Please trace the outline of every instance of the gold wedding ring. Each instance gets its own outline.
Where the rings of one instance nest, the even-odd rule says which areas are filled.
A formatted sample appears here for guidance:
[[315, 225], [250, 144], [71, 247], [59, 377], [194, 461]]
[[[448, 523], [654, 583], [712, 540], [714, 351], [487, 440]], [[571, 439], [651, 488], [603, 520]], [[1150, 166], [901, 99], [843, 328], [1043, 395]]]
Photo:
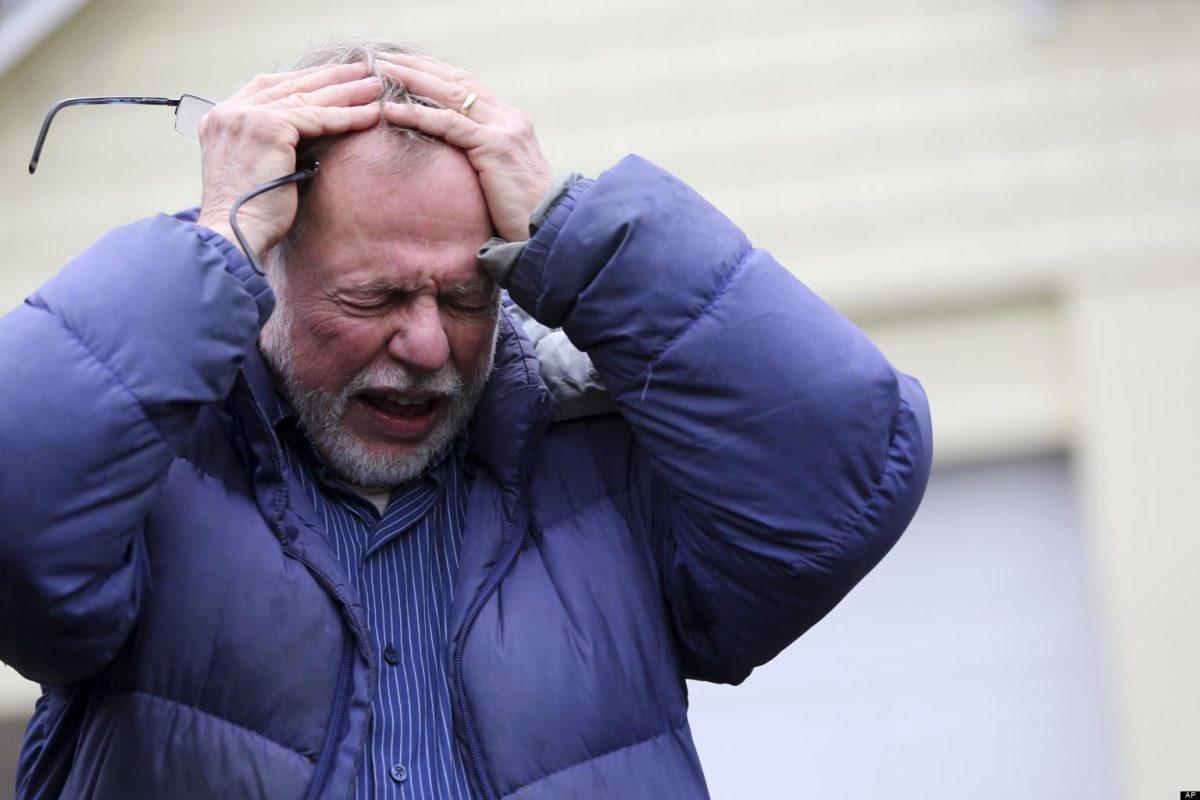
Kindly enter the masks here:
[[458, 112], [464, 116], [468, 116], [471, 106], [475, 103], [478, 98], [476, 93], [472, 92], [468, 94], [468, 95], [458, 111]]

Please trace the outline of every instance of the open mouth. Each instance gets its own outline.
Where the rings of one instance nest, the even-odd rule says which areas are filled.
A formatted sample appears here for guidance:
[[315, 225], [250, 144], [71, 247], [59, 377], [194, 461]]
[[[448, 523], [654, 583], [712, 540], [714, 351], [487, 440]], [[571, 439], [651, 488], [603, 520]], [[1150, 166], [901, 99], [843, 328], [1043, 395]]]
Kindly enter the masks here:
[[359, 430], [367, 439], [412, 445], [424, 440], [433, 429], [443, 411], [442, 406], [450, 399], [443, 395], [397, 393], [385, 388], [365, 390], [356, 394], [351, 404], [352, 416], [366, 427]]
[[365, 402], [374, 408], [389, 415], [405, 418], [412, 418], [419, 417], [431, 411], [437, 402], [436, 398], [422, 398], [406, 396], [401, 394], [390, 392], [366, 391], [360, 395]]

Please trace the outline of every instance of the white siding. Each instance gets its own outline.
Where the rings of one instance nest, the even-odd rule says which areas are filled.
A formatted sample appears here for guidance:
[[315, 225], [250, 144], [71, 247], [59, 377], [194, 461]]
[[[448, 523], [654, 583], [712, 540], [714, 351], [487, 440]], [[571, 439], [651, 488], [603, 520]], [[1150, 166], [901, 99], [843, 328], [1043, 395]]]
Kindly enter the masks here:
[[[899, 366], [927, 381], [934, 410], [937, 456], [943, 464], [1068, 449], [1081, 467], [1087, 536], [1100, 537], [1091, 562], [1104, 612], [1101, 641], [1115, 666], [1107, 690], [1118, 714], [1113, 749], [1127, 796], [1149, 797], [1200, 782], [1199, 739], [1186, 722], [1200, 706], [1200, 692], [1179, 665], [1200, 661], [1200, 598], [1183, 580], [1199, 527], [1182, 477], [1196, 474], [1194, 363], [1200, 362], [1194, 322], [1200, 311], [1200, 5], [1191, 0], [949, 0], [818, 2], [814, 0], [619, 0], [586, 4], [527, 0], [382, 3], [377, 0], [165, 3], [148, 0], [96, 0], [0, 80], [0, 304], [12, 305], [104, 230], [131, 218], [196, 202], [198, 150], [174, 134], [164, 109], [74, 109], [55, 123], [38, 176], [24, 170], [42, 113], [58, 98], [85, 93], [227, 94], [237, 83], [328, 37], [355, 34], [417, 40], [477, 72], [534, 119], [555, 168], [597, 172], [630, 150], [659, 161], [701, 190], [810, 285], [865, 325]], [[13, 683], [0, 670], [0, 707]]]

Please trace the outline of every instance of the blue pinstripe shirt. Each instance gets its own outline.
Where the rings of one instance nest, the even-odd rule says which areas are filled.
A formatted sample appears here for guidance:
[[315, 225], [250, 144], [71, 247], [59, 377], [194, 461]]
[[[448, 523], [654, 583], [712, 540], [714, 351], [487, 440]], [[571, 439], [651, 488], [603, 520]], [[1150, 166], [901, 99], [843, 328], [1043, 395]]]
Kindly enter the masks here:
[[438, 800], [470, 797], [469, 784], [454, 741], [450, 690], [444, 656], [452, 594], [472, 473], [467, 462], [466, 438], [461, 435], [450, 452], [418, 478], [394, 490], [383, 513], [330, 474], [322, 460], [300, 432], [295, 415], [284, 400], [277, 396], [271, 420], [279, 432], [289, 466], [291, 491], [303, 492], [314, 506], [330, 542], [360, 596], [375, 649], [379, 671], [378, 690], [374, 700], [372, 729], [358, 766], [356, 797], [362, 799]]

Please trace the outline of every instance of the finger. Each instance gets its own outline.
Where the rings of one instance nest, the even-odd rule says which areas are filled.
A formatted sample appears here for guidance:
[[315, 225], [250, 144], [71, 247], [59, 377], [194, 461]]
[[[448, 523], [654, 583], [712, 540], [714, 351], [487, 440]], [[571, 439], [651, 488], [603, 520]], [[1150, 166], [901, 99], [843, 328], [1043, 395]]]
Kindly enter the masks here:
[[269, 73], [259, 74], [240, 88], [229, 99], [233, 101], [243, 101], [266, 88], [284, 80], [295, 79], [327, 67], [327, 65], [317, 65], [307, 68], [281, 73]]
[[490, 89], [465, 70], [442, 63], [431, 57], [407, 54], [388, 54], [375, 62], [380, 66], [393, 64], [426, 74], [445, 82], [446, 84], [464, 86], [468, 92], [472, 92], [496, 105], [496, 98]]
[[495, 100], [495, 96], [489, 88], [468, 71], [459, 67], [442, 62], [431, 56], [420, 54], [389, 54], [385, 60], [390, 60], [395, 63], [425, 72], [453, 84], [462, 84], [481, 97]]
[[477, 97], [470, 109], [470, 117], [479, 122], [487, 122], [492, 116], [488, 102], [471, 89], [468, 85], [448, 82], [432, 74], [403, 65], [379, 62], [379, 68], [414, 94], [421, 95], [452, 109], [460, 109], [473, 92]]
[[278, 112], [297, 130], [301, 138], [312, 138], [368, 129], [379, 122], [381, 111], [380, 106], [376, 101], [363, 105], [346, 107], [309, 105]]
[[309, 73], [273, 83], [245, 99], [246, 103], [265, 105], [293, 94], [309, 92], [328, 86], [360, 79], [370, 75], [369, 67], [363, 62], [355, 62], [351, 64], [342, 64], [324, 65]]
[[325, 65], [307, 74], [281, 80], [263, 87], [257, 92], [242, 101], [251, 104], [265, 105], [293, 94], [315, 91], [326, 86], [347, 82], [362, 78], [369, 74], [369, 67], [363, 62], [356, 62], [349, 64]]
[[483, 127], [475, 121], [451, 109], [436, 109], [409, 103], [397, 103], [387, 102], [383, 109], [384, 118], [393, 125], [414, 129], [444, 140], [448, 143], [465, 150], [473, 149], [483, 143], [484, 135]]
[[373, 76], [358, 80], [326, 86], [315, 90], [288, 95], [269, 104], [269, 108], [283, 109], [300, 107], [306, 105], [331, 106], [357, 106], [377, 99], [382, 85], [381, 79]]
[[377, 57], [377, 59], [421, 69], [446, 81], [451, 82], [464, 79], [467, 74], [462, 70], [451, 66], [431, 57], [412, 53], [386, 53]]

